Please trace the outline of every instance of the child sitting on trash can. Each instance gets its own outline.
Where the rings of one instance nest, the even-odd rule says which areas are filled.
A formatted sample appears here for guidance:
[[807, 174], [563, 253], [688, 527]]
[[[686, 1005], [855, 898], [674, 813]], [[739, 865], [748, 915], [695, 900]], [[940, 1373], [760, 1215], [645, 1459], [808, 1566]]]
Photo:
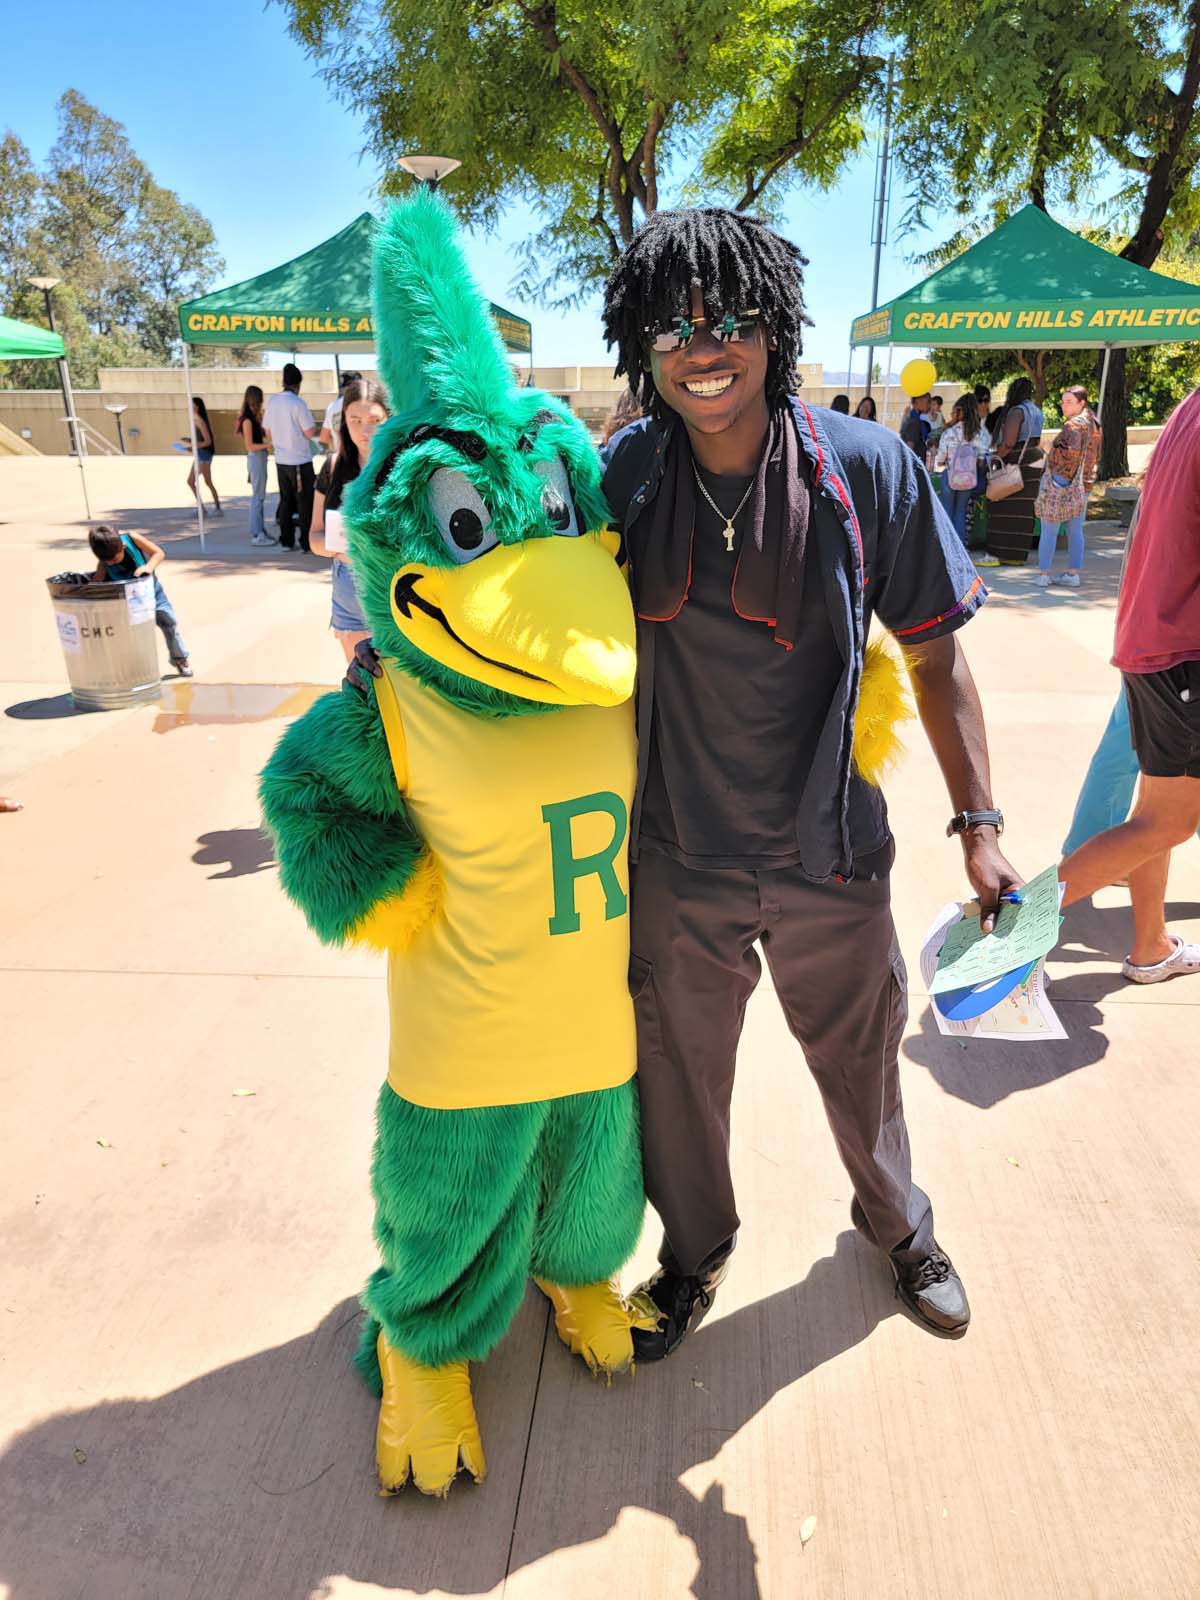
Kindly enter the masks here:
[[89, 532], [89, 543], [100, 564], [95, 575], [95, 581], [118, 581], [153, 577], [155, 598], [155, 621], [163, 634], [171, 663], [181, 677], [193, 677], [186, 647], [180, 635], [174, 611], [156, 573], [165, 558], [164, 550], [142, 534], [122, 535], [109, 525], [100, 525]]

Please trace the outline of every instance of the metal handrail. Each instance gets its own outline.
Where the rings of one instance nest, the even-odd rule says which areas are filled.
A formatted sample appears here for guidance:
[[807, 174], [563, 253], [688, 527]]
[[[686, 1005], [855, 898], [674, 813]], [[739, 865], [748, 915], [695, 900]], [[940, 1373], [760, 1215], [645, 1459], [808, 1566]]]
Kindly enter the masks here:
[[112, 456], [121, 455], [121, 450], [82, 417], [62, 417], [60, 420], [72, 425], [83, 438], [85, 455], [89, 444], [96, 447], [101, 454]]

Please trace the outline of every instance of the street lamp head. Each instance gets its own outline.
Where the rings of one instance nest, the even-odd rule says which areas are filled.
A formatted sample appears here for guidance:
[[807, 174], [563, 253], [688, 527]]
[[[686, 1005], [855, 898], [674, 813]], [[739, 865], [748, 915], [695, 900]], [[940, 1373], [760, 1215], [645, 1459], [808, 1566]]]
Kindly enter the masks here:
[[52, 276], [32, 276], [26, 280], [30, 286], [47, 293], [59, 285], [62, 280]]
[[105, 403], [105, 409], [111, 413], [118, 416], [122, 415], [128, 408], [127, 403]]
[[454, 158], [430, 155], [413, 154], [402, 156], [399, 160], [400, 167], [423, 183], [436, 190], [442, 180], [462, 165], [461, 161]]

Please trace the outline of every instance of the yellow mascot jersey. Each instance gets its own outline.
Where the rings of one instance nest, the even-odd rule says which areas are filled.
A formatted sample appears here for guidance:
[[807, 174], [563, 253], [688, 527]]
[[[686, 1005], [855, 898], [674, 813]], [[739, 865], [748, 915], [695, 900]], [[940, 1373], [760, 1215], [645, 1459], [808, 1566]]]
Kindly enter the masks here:
[[636, 752], [632, 701], [618, 708], [573, 707], [503, 718], [480, 717], [459, 709], [386, 661], [375, 685], [396, 777], [410, 816], [436, 861], [442, 884], [440, 906], [406, 950], [389, 953], [390, 1049], [388, 1081], [401, 1098], [421, 1106], [450, 1109], [530, 1102], [618, 1086], [633, 1075], [636, 1063], [634, 1020], [628, 985], [628, 820], [635, 782]]

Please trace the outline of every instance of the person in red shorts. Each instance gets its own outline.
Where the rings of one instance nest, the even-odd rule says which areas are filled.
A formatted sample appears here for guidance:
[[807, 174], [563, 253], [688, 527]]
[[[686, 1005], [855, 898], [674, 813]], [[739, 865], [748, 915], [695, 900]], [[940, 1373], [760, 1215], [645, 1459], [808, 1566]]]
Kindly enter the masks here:
[[1060, 878], [1066, 885], [1064, 907], [1126, 877], [1133, 907], [1134, 944], [1121, 969], [1126, 979], [1145, 984], [1200, 971], [1200, 945], [1188, 943], [1165, 927], [1165, 897], [1171, 850], [1191, 837], [1200, 825], [1200, 388], [1176, 409], [1157, 444], [1146, 479], [1118, 603], [1113, 663], [1121, 672], [1141, 779], [1137, 800], [1128, 820], [1093, 837], [1061, 862]]

